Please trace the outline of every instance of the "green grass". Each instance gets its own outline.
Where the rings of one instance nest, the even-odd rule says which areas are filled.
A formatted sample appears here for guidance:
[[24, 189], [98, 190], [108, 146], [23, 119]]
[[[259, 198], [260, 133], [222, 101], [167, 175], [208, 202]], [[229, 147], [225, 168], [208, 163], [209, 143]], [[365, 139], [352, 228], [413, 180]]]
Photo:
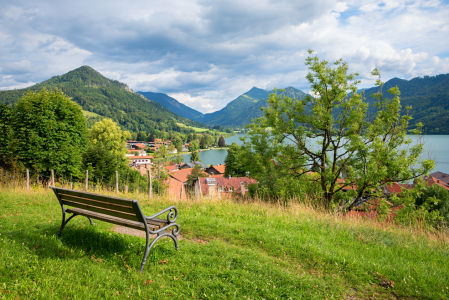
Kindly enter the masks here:
[[103, 117], [93, 112], [89, 112], [89, 111], [84, 110], [82, 111], [84, 116], [84, 117], [88, 118], [97, 117]]
[[182, 123], [177, 123], [177, 125], [181, 126], [179, 127], [184, 127], [189, 128], [195, 130], [195, 132], [204, 132], [210, 130], [206, 128], [192, 127], [194, 126], [188, 126]]
[[[143, 196], [138, 198], [146, 214], [151, 214], [174, 203], [178, 208], [181, 239], [179, 243], [180, 250], [176, 251], [171, 240], [167, 238], [157, 242], [150, 255], [143, 274], [138, 273], [145, 241], [141, 238], [111, 232], [111, 224], [97, 221], [93, 228], [85, 217], [75, 217], [65, 228], [60, 239], [56, 237], [61, 221], [61, 209], [52, 191], [42, 189], [27, 193], [21, 190], [2, 189], [0, 195], [0, 299], [64, 299], [128, 298], [137, 299], [345, 299], [350, 295], [354, 299], [449, 299], [448, 237], [444, 235], [397, 227], [392, 227], [361, 220], [345, 220], [298, 205], [286, 208], [260, 203], [237, 203], [214, 200], [179, 202], [162, 199], [145, 200]], [[393, 287], [387, 287], [386, 280], [394, 282]]]

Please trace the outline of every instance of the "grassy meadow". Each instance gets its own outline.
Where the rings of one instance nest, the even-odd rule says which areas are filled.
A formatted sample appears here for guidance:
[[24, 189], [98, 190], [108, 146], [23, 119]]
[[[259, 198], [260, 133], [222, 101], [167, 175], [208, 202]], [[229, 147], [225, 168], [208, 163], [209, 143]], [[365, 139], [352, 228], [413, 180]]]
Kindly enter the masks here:
[[216, 199], [204, 199], [200, 201], [181, 201], [164, 198], [147, 199], [142, 195], [130, 195], [129, 198], [138, 199], [146, 214], [150, 215], [170, 205], [177, 205], [179, 212], [180, 236], [179, 251], [175, 250], [172, 240], [167, 238], [158, 241], [150, 254], [143, 273], [139, 271], [145, 243], [144, 238], [111, 232], [112, 224], [94, 220], [95, 226], [91, 227], [87, 218], [78, 216], [68, 223], [59, 239], [56, 235], [61, 223], [61, 211], [58, 201], [51, 190], [40, 188], [27, 192], [20, 188], [0, 188], [0, 299], [95, 299], [99, 298], [164, 299], [449, 299], [449, 239], [447, 234], [388, 225], [365, 220], [352, 220], [314, 210], [310, 206], [296, 204], [286, 207], [256, 201], [248, 202], [234, 202]]

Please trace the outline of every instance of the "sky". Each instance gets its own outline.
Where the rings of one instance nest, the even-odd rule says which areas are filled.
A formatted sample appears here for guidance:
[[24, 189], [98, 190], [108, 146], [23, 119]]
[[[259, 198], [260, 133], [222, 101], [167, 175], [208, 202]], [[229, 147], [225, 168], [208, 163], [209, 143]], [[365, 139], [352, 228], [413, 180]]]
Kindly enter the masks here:
[[375, 80], [370, 72], [378, 67], [384, 81], [395, 77], [409, 79], [419, 76], [445, 74], [449, 72], [449, 1], [426, 0], [410, 1], [394, 0], [378, 1], [352, 0], [346, 1], [324, 0], [237, 0], [219, 1], [189, 0], [139, 1], [108, 0], [84, 1], [1, 0], [0, 11], [0, 90], [24, 88], [85, 65], [90, 66], [105, 76], [126, 83], [134, 90], [166, 93], [181, 102], [203, 113], [216, 111], [253, 87], [271, 90], [290, 86], [309, 92], [309, 85], [305, 77], [308, 71], [305, 61], [308, 49], [313, 49], [319, 57], [332, 62], [340, 58], [347, 62], [351, 71], [359, 73], [362, 88], [373, 86]]

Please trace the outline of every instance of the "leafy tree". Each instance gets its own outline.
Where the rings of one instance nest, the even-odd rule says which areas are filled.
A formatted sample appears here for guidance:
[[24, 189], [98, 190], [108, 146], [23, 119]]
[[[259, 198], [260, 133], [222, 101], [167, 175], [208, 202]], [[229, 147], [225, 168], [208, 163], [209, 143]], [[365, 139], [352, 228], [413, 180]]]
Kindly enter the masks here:
[[183, 156], [182, 156], [179, 154], [176, 155], [170, 158], [172, 159], [169, 159], [177, 164], [180, 164], [184, 162], [184, 160]]
[[116, 169], [121, 171], [125, 170], [127, 166], [125, 157], [120, 156], [112, 153], [102, 142], [95, 144], [89, 143], [88, 147], [85, 153], [83, 153], [83, 169], [89, 170], [92, 180], [101, 179], [105, 179], [110, 178], [114, 176]]
[[417, 207], [421, 207], [425, 209], [430, 212], [434, 211], [438, 211], [448, 225], [449, 223], [449, 192], [445, 188], [440, 186], [436, 184], [422, 188], [422, 193], [418, 195], [415, 199], [415, 204]]
[[10, 125], [11, 121], [12, 114], [13, 112], [11, 108], [3, 104], [0, 104], [0, 162], [6, 163], [10, 163], [12, 158], [11, 154], [13, 154], [9, 152], [9, 144], [12, 134], [12, 129]]
[[[96, 176], [98, 180], [113, 178], [116, 170], [121, 174], [132, 173], [128, 165], [128, 161], [125, 156], [128, 152], [125, 146], [126, 144], [126, 140], [130, 137], [130, 133], [126, 131], [122, 131], [116, 123], [109, 119], [103, 119], [102, 121], [95, 123], [89, 131], [89, 145], [86, 152], [83, 155], [83, 169], [88, 169], [94, 181]], [[138, 151], [133, 151], [132, 154], [137, 155]], [[132, 178], [137, 177], [133, 175]]]
[[[311, 85], [312, 94], [317, 97], [308, 96], [301, 100], [277, 93], [269, 95], [268, 106], [263, 109], [264, 116], [250, 126], [249, 136], [261, 135], [270, 128], [271, 145], [267, 145], [275, 160], [280, 173], [291, 178], [302, 178], [311, 182], [318, 182], [321, 188], [324, 204], [330, 207], [339, 199], [335, 196], [346, 186], [356, 186], [356, 189], [345, 193], [344, 202], [350, 210], [365, 195], [375, 190], [380, 196], [384, 184], [397, 181], [404, 181], [416, 178], [432, 169], [434, 164], [431, 160], [418, 160], [424, 146], [421, 142], [407, 150], [401, 146], [410, 144], [411, 140], [406, 137], [409, 118], [407, 112], [401, 116], [401, 108], [398, 88], [391, 88], [389, 92], [391, 96], [387, 98], [381, 92], [374, 94], [377, 110], [375, 115], [367, 118], [367, 104], [362, 94], [357, 93], [357, 85], [360, 81], [356, 79], [357, 74], [349, 74], [347, 64], [340, 59], [332, 65], [325, 60], [321, 60], [309, 50], [310, 56], [305, 60], [310, 72], [306, 77]], [[309, 168], [315, 164], [319, 166], [316, 178], [308, 175]], [[346, 176], [343, 184], [337, 182], [344, 170]], [[381, 88], [383, 83], [379, 79], [376, 84]], [[379, 72], [375, 69], [372, 74], [379, 76]], [[414, 133], [420, 134], [419, 127]]]
[[129, 139], [131, 135], [128, 131], [122, 131], [120, 127], [114, 122], [110, 119], [103, 119], [102, 121], [95, 123], [89, 131], [89, 140], [95, 147], [98, 143], [102, 143], [104, 147], [114, 155], [125, 157], [127, 153], [126, 144], [127, 139]]
[[182, 150], [183, 144], [182, 140], [179, 136], [175, 136], [172, 140], [172, 143], [176, 148], [179, 154]]
[[187, 177], [187, 184], [188, 186], [192, 186], [194, 180], [200, 177], [206, 177], [210, 176], [206, 173], [202, 171], [201, 165], [197, 164], [196, 164], [194, 168], [192, 169], [191, 174], [190, 173]]
[[193, 141], [189, 143], [189, 147], [188, 148], [189, 152], [193, 152], [192, 153], [199, 150], [200, 148], [200, 147], [197, 141]]
[[159, 148], [158, 155], [159, 153], [160, 158], [161, 158], [165, 161], [166, 161], [168, 154], [168, 150], [164, 144], [162, 144]]
[[87, 126], [81, 107], [59, 90], [46, 90], [45, 88], [38, 92], [28, 92], [20, 99], [13, 109], [11, 117], [11, 127], [12, 135], [9, 144], [10, 153], [14, 153], [14, 159], [20, 166], [47, 173], [52, 169], [59, 173], [78, 175], [82, 160], [82, 154], [85, 149], [87, 141]]
[[152, 133], [149, 138], [149, 142], [154, 142], [155, 138], [154, 134]]
[[199, 153], [196, 149], [196, 151], [191, 152], [190, 162], [198, 161], [200, 162], [201, 160], [199, 154]]
[[200, 143], [199, 145], [201, 149], [206, 149], [208, 146], [207, 139], [206, 135], [203, 135], [200, 139]]
[[225, 140], [223, 136], [220, 136], [219, 140], [218, 141], [218, 146], [221, 147], [225, 147], [226, 145], [226, 144]]
[[224, 176], [226, 177], [231, 176], [236, 177], [245, 176], [245, 172], [246, 172], [244, 165], [242, 163], [241, 147], [234, 142], [233, 142], [229, 148], [228, 153], [225, 159], [225, 171]]

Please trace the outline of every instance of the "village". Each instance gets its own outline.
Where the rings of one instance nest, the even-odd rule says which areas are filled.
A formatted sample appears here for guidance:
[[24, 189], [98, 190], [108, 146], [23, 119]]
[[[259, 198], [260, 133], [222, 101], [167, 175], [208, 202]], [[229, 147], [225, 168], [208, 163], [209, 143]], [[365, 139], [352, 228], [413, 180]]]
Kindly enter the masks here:
[[[194, 192], [194, 198], [197, 199], [201, 197], [209, 198], [214, 197], [223, 198], [231, 198], [237, 195], [245, 196], [249, 184], [257, 184], [257, 180], [246, 177], [224, 177], [225, 169], [225, 164], [212, 165], [207, 166], [198, 161], [179, 163], [171, 161], [156, 163], [153, 155], [147, 155], [147, 150], [155, 153], [159, 151], [162, 146], [170, 149], [171, 140], [162, 141], [162, 139], [155, 139], [154, 142], [132, 141], [127, 141], [126, 146], [129, 153], [125, 155], [129, 158], [129, 164], [132, 169], [137, 170], [145, 177], [153, 167], [158, 175], [162, 172], [169, 176], [165, 181], [168, 194], [173, 197], [185, 200], [187, 199], [187, 191], [190, 187]], [[188, 187], [189, 177], [196, 166], [201, 169], [201, 177], [194, 179], [192, 183]], [[182, 147], [182, 152], [188, 152], [189, 143], [184, 143]], [[168, 154], [178, 154], [177, 149], [171, 149]]]

